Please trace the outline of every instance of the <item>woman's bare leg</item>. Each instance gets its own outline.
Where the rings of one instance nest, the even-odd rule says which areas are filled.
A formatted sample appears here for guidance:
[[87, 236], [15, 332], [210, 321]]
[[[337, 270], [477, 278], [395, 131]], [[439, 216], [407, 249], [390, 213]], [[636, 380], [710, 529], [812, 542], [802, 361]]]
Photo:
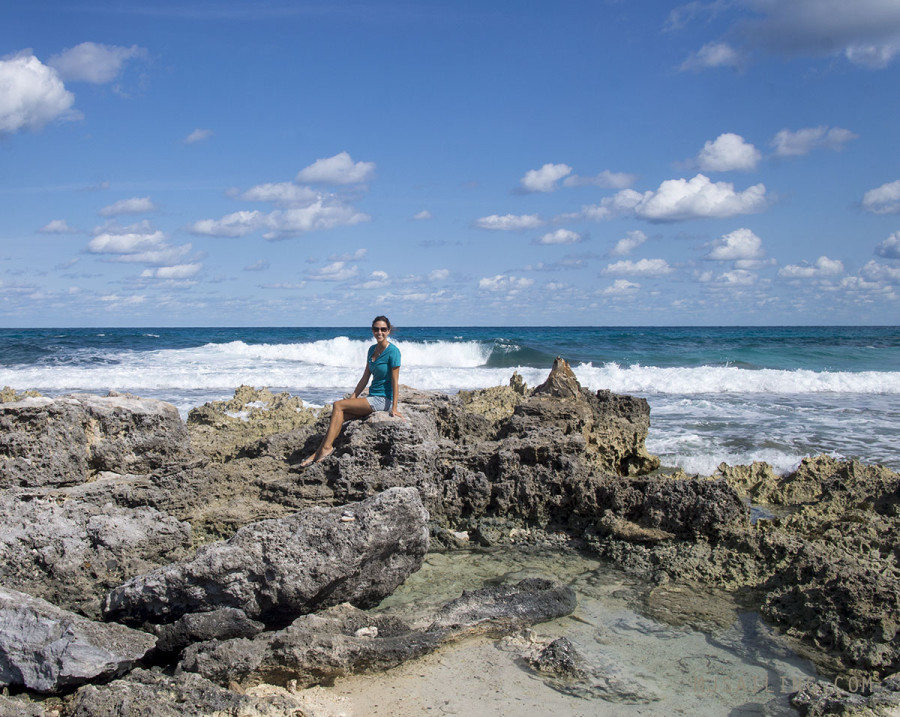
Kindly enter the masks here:
[[334, 403], [328, 429], [322, 442], [315, 453], [302, 462], [300, 466], [306, 466], [312, 463], [321, 461], [333, 452], [333, 443], [340, 433], [344, 422], [348, 420], [361, 419], [373, 412], [366, 398], [352, 398], [339, 400]]

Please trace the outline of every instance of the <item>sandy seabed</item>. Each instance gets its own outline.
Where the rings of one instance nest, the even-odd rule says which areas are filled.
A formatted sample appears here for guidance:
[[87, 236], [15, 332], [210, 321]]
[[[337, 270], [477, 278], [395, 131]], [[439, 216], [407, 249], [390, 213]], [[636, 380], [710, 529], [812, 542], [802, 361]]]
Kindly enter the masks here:
[[[633, 580], [600, 561], [575, 553], [546, 551], [535, 553], [506, 549], [428, 555], [422, 568], [378, 609], [391, 611], [411, 623], [443, 599], [494, 581], [508, 582], [541, 575], [572, 584], [579, 601], [573, 614], [501, 639], [482, 637], [467, 639], [382, 673], [352, 676], [337, 680], [333, 686], [319, 686], [295, 692], [314, 717], [387, 717], [425, 715], [528, 717], [586, 717], [590, 715], [720, 717], [797, 715], [789, 703], [790, 694], [817, 677], [811, 664], [795, 655], [755, 613], [743, 612], [727, 595], [691, 593], [675, 586], [659, 589]], [[531, 669], [526, 657], [560, 636], [571, 641], [592, 673], [576, 685]], [[260, 685], [254, 692], [278, 689]]]

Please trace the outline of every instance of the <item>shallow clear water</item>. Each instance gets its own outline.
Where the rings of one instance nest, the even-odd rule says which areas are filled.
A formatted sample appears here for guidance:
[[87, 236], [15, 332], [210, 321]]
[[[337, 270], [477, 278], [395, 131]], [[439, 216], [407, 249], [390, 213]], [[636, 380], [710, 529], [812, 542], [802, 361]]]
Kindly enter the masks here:
[[[580, 715], [797, 715], [788, 702], [789, 694], [816, 677], [813, 667], [786, 648], [756, 614], [742, 611], [729, 597], [692, 593], [674, 586], [654, 590], [600, 561], [566, 550], [526, 551], [506, 548], [429, 554], [423, 567], [377, 609], [398, 613], [411, 622], [465, 591], [500, 582], [515, 582], [526, 577], [547, 577], [573, 586], [579, 603], [573, 615], [535, 626], [523, 636], [494, 640], [478, 638], [444, 649], [431, 658], [410, 663], [382, 675], [374, 683], [372, 676], [343, 679], [318, 698], [342, 707], [340, 714], [549, 714], [565, 717]], [[521, 658], [523, 654], [559, 637], [567, 637], [582, 656], [592, 676], [577, 686], [538, 674]]]

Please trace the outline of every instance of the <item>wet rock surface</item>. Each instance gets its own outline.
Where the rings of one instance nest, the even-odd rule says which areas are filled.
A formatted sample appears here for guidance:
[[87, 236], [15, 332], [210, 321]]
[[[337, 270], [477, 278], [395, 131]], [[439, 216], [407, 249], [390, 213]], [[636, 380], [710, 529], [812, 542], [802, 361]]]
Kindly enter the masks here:
[[442, 607], [425, 629], [414, 629], [399, 619], [388, 614], [374, 615], [345, 604], [311, 615], [300, 617], [284, 630], [262, 634], [255, 638], [199, 643], [189, 648], [180, 664], [181, 669], [198, 673], [219, 684], [257, 682], [305, 687], [315, 684], [331, 684], [336, 678], [360, 672], [384, 670], [433, 651], [446, 642], [482, 634], [503, 636], [533, 624], [570, 614], [577, 604], [572, 588], [533, 577], [513, 585], [492, 587], [467, 592]]
[[646, 704], [659, 701], [661, 698], [640, 685], [637, 681], [625, 679], [617, 675], [616, 666], [611, 663], [591, 663], [581, 656], [573, 644], [564, 637], [555, 640], [526, 656], [529, 666], [545, 679], [550, 686], [561, 692], [585, 699], [596, 698], [621, 704]]

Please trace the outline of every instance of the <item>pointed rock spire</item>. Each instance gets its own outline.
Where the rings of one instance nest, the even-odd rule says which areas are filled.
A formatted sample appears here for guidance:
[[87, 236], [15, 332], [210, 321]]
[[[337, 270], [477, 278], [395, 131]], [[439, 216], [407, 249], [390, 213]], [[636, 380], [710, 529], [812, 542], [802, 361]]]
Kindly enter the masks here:
[[574, 373], [566, 360], [561, 357], [556, 357], [547, 380], [533, 391], [535, 395], [546, 395], [561, 398], [574, 398], [579, 396], [581, 392], [581, 387]]

